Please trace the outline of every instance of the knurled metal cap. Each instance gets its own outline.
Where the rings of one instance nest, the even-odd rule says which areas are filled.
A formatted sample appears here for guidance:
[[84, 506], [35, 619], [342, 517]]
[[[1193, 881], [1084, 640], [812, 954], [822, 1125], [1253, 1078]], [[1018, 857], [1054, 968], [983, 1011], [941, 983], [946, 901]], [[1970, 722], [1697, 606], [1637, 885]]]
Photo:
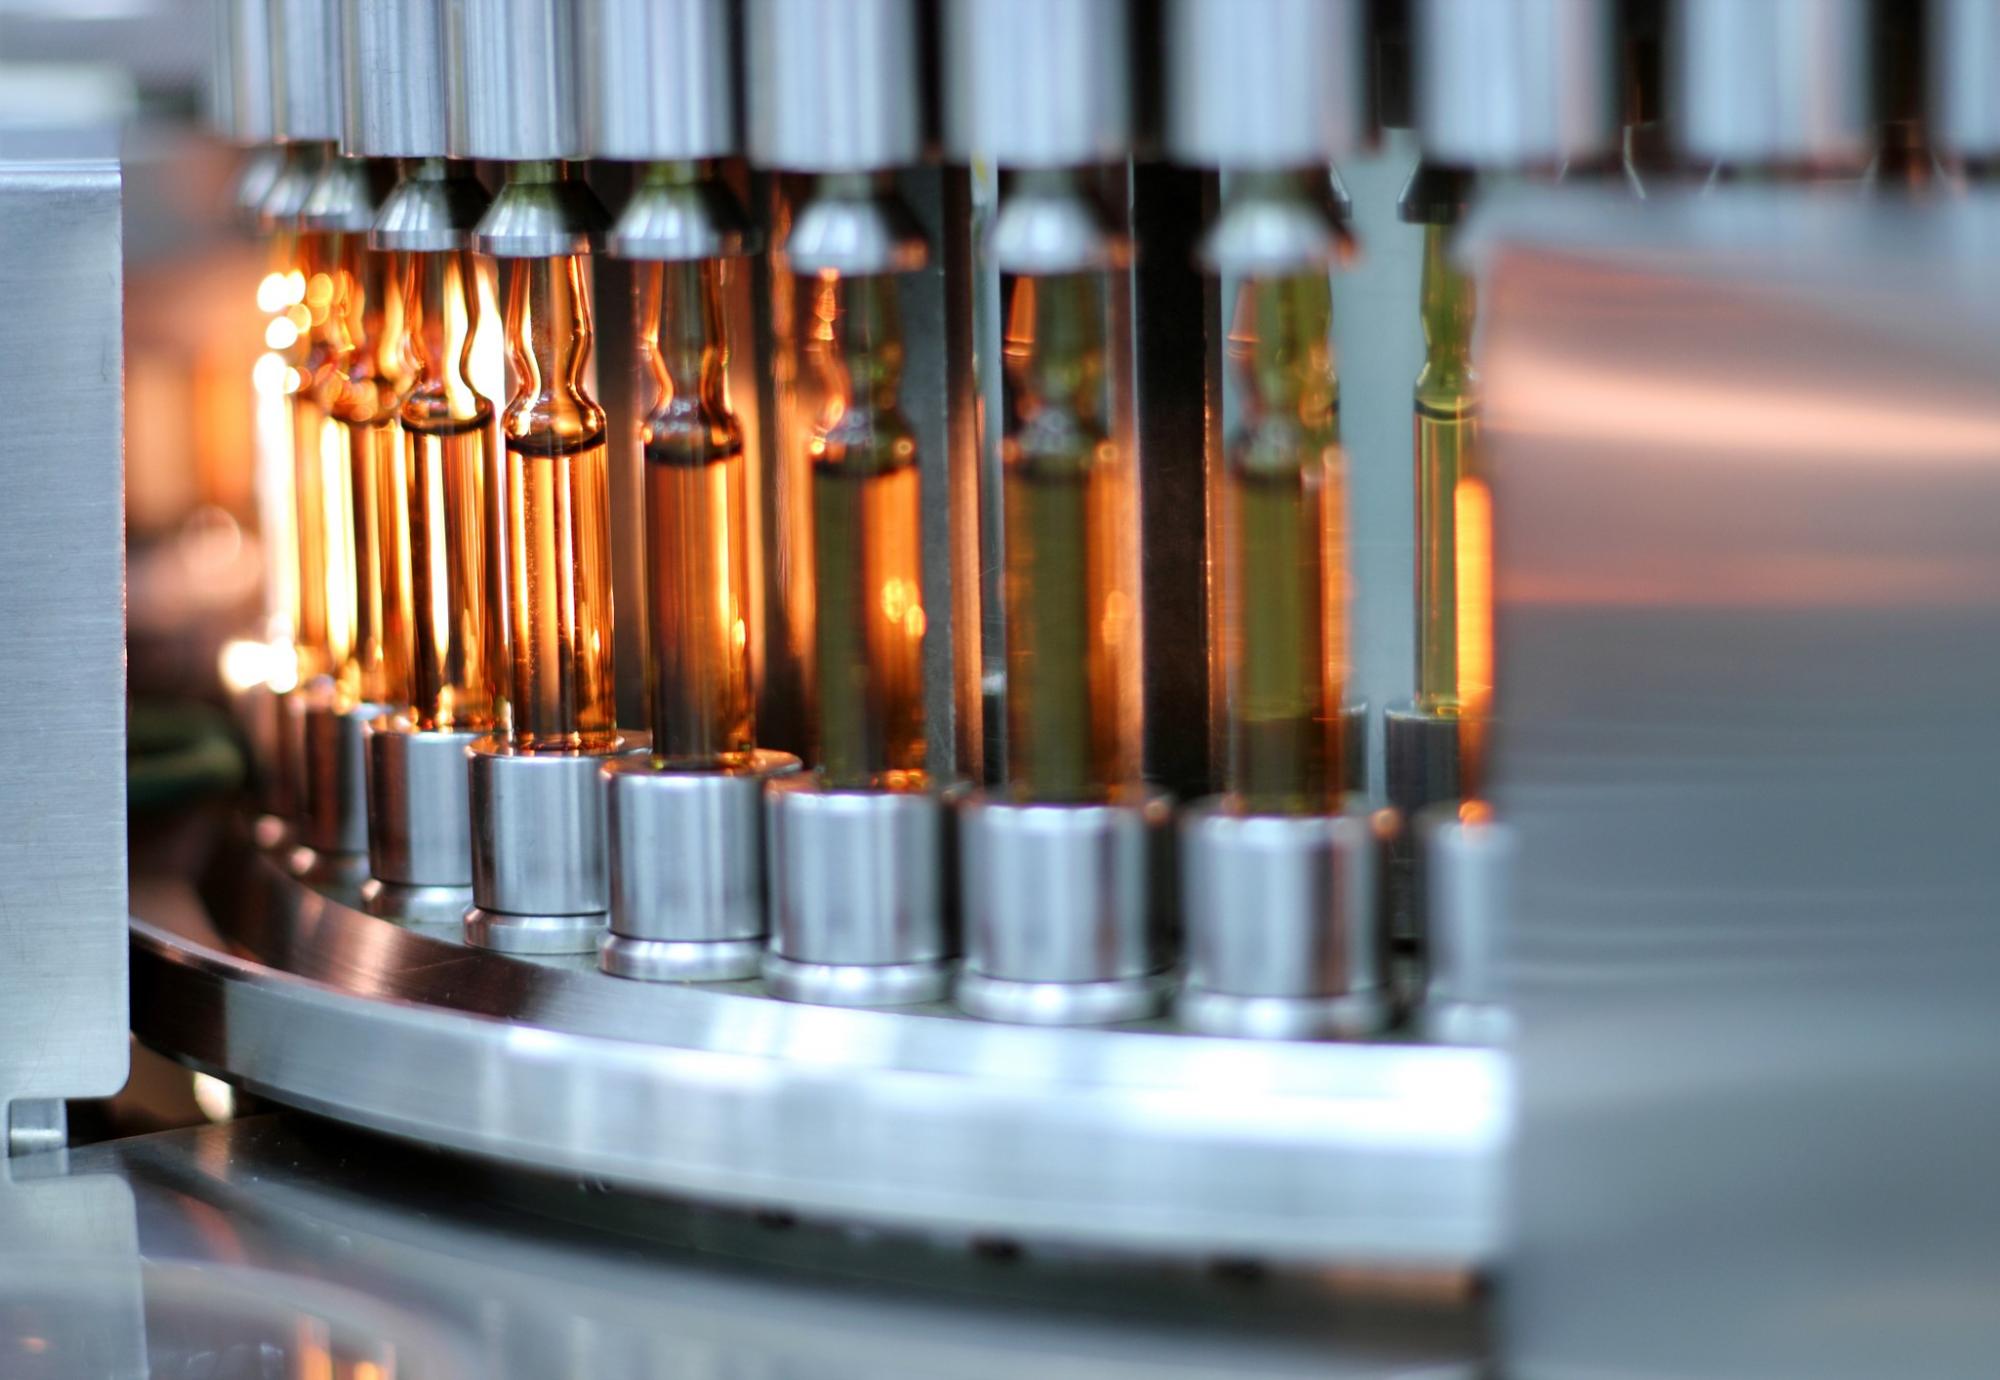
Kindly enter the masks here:
[[341, 0], [341, 58], [344, 77], [342, 149], [351, 156], [394, 158], [444, 157], [448, 151], [444, 0]]
[[734, 81], [727, 0], [581, 0], [581, 45], [587, 143], [592, 157], [636, 161], [695, 160], [728, 156], [739, 149], [734, 113]]
[[1929, 16], [1930, 125], [1933, 138], [1943, 149], [1959, 156], [1984, 159], [2000, 155], [2000, 55], [2000, 0], [1932, 0]]
[[752, 160], [763, 166], [805, 172], [839, 173], [891, 168], [916, 162], [922, 149], [914, 9], [910, 0], [750, 0], [748, 12], [749, 148]]
[[217, 0], [213, 12], [215, 44], [207, 94], [209, 124], [219, 135], [245, 146], [270, 142], [276, 137], [270, 0]]
[[339, 26], [335, 0], [272, 0], [269, 21], [273, 74], [274, 132], [280, 142], [332, 142], [340, 136]]
[[[1613, 143], [1617, 65], [1611, 0], [1419, 0], [1414, 55], [1418, 132], [1426, 158], [1476, 168], [1549, 167], [1606, 149]], [[1754, 0], [1747, 8], [1761, 8], [1766, 0]]]
[[1364, 45], [1357, 0], [1177, 0], [1170, 12], [1168, 41], [1169, 85], [1168, 144], [1173, 157], [1190, 164], [1245, 169], [1297, 168], [1328, 163], [1356, 148], [1365, 124]]
[[949, 143], [954, 156], [1020, 168], [1071, 167], [1123, 158], [1129, 142], [1128, 62], [1124, 0], [957, 0], [945, 6]]
[[454, 156], [509, 161], [564, 160], [584, 156], [577, 74], [577, 7], [573, 0], [448, 0], [447, 55]]
[[1858, 162], [1868, 149], [1870, 96], [1869, 17], [1866, 0], [1681, 0], [1670, 35], [1675, 136], [1682, 152], [1696, 160], [1744, 165]]

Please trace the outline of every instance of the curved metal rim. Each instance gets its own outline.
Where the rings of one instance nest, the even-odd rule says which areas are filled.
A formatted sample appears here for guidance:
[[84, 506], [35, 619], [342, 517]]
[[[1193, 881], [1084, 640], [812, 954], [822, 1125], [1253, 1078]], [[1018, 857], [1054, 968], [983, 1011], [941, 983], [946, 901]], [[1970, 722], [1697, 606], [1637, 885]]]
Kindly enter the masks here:
[[301, 885], [249, 847], [224, 862], [236, 894], [216, 905], [139, 884], [133, 924], [133, 1030], [149, 1043], [273, 1098], [381, 1132], [628, 1187], [892, 1226], [1150, 1252], [1480, 1266], [1497, 1252], [1502, 1161], [1508, 1135], [1509, 1067], [1494, 1051], [1384, 1044], [1281, 1044], [1157, 1032], [1002, 1027], [946, 1014], [809, 1007], [770, 1000], [751, 983], [704, 986], [632, 983], [597, 973], [594, 958], [527, 960], [479, 951], [371, 916]]

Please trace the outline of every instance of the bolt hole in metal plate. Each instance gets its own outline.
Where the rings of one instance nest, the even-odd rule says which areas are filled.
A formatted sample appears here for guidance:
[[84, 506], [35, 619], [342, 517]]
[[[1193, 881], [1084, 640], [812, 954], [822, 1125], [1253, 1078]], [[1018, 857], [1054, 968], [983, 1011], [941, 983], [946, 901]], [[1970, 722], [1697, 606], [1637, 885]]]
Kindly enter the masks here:
[[652, 985], [602, 975], [593, 956], [527, 959], [468, 948], [446, 927], [403, 926], [363, 913], [357, 897], [311, 890], [246, 842], [224, 847], [203, 885], [140, 877], [133, 889], [133, 1031], [147, 1043], [271, 1098], [396, 1136], [637, 1190], [868, 1224], [1152, 1254], [1477, 1267], [1494, 1258], [1511, 1097], [1505, 1056], [1484, 1049], [1215, 1039], [1152, 1028], [1048, 1029], [978, 1023], [937, 1007], [884, 1011], [805, 1006], [767, 998], [756, 982]]

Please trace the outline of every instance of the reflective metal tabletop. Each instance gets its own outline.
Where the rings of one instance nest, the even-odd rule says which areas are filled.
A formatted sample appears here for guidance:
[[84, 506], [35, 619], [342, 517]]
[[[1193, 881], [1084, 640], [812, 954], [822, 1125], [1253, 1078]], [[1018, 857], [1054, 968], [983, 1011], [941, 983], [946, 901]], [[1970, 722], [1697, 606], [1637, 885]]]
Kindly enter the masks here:
[[997, 1251], [921, 1238], [804, 1227], [783, 1218], [634, 1200], [571, 1181], [528, 1175], [407, 1148], [292, 1113], [0, 1162], [0, 1373], [17, 1380], [110, 1376], [401, 1379], [445, 1377], [924, 1377], [1415, 1376], [1474, 1374], [1483, 1344], [1481, 1309], [1460, 1275], [1302, 1272], [1263, 1275]]

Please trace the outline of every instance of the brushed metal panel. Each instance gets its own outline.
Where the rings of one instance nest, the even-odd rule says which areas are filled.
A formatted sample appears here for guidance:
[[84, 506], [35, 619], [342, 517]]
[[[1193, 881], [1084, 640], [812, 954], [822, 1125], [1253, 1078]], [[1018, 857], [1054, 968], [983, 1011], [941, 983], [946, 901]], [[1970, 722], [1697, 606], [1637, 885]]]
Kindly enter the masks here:
[[1624, 206], [1573, 198], [1521, 207], [1488, 259], [1484, 353], [1498, 567], [1495, 801], [1520, 839], [1513, 982], [1519, 1025], [1514, 1251], [1506, 1284], [1510, 1376], [1824, 1377], [1987, 1373], [2000, 1338], [1993, 1297], [2000, 1218], [1989, 1149], [2000, 1137], [2000, 1023], [1992, 1014], [2000, 954], [2000, 848], [1994, 847], [2000, 722], [1987, 704], [2000, 670], [2000, 269], [2000, 206], [1977, 202], [1921, 208], [1749, 192]]
[[0, 763], [0, 1107], [17, 1098], [103, 1096], [118, 1090], [127, 1073], [127, 1012], [120, 175], [115, 161], [33, 162], [0, 161], [0, 465], [0, 738], [8, 747]]

